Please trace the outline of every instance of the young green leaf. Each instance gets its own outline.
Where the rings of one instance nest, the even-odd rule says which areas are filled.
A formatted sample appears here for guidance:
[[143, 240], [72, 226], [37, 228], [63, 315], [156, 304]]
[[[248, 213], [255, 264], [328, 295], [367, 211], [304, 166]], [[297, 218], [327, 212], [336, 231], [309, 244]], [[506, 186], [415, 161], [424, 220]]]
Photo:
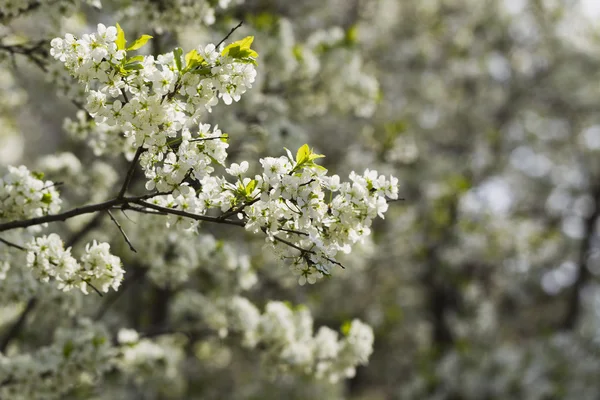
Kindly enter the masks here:
[[153, 38], [152, 36], [148, 35], [143, 35], [137, 39], [136, 40], [131, 46], [126, 49], [129, 50], [137, 50], [145, 45], [148, 41], [148, 40]]
[[141, 62], [144, 60], [144, 56], [138, 55], [139, 56], [130, 57], [132, 58], [127, 58], [125, 64], [128, 64], [136, 62]]
[[124, 66], [124, 68], [126, 71], [139, 70], [143, 69], [143, 65], [141, 63], [137, 62], [132, 62], [134, 63], [129, 63]]
[[307, 161], [308, 161], [310, 153], [310, 149], [308, 145], [304, 143], [304, 145], [300, 147], [297, 151], [296, 158], [296, 162], [298, 165], [302, 164]]
[[254, 39], [254, 36], [248, 36], [248, 37], [232, 43], [225, 47], [221, 54], [224, 56], [230, 56], [237, 59], [244, 58], [258, 58], [258, 53], [250, 48], [251, 45]]
[[341, 331], [344, 336], [346, 336], [349, 334], [350, 330], [352, 324], [351, 321], [346, 321], [342, 324], [341, 329]]
[[117, 32], [117, 38], [116, 43], [118, 51], [119, 50], [124, 50], [126, 45], [125, 33], [124, 32], [118, 23], [116, 24]]
[[246, 194], [247, 197], [251, 196], [252, 193], [256, 186], [257, 182], [256, 180], [251, 180], [246, 186], [245, 190]]
[[200, 65], [204, 62], [204, 58], [194, 49], [190, 50], [185, 56], [186, 70], [190, 70]]

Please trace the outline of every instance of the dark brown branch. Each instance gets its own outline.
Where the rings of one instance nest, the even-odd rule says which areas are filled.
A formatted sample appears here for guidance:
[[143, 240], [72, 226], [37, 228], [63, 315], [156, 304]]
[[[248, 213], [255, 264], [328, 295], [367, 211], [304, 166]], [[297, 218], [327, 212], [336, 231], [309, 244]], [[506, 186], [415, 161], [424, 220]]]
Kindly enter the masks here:
[[23, 228], [52, 222], [63, 221], [76, 216], [107, 210], [115, 206], [142, 201], [159, 195], [163, 195], [166, 193], [155, 193], [141, 196], [118, 198], [95, 204], [76, 208], [59, 214], [54, 214], [23, 220], [18, 220], [0, 224], [0, 232], [6, 231], [18, 228]]
[[245, 223], [241, 221], [236, 221], [219, 218], [221, 217], [216, 217], [194, 214], [179, 210], [160, 206], [140, 200], [136, 201], [132, 201], [132, 203], [138, 204], [138, 205], [168, 214], [176, 215], [188, 218], [199, 221], [218, 223], [233, 225], [244, 227]]

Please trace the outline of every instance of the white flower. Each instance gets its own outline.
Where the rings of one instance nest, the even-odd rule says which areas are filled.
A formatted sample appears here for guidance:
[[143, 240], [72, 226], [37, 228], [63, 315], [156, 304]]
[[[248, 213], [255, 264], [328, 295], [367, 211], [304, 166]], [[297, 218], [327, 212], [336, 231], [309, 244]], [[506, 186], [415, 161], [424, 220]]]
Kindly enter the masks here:
[[[86, 244], [85, 253], [81, 258], [82, 269], [80, 273], [82, 281], [91, 285], [104, 292], [108, 292], [109, 288], [117, 290], [121, 283], [124, 277], [124, 271], [119, 257], [110, 254], [110, 245], [107, 243], [98, 243], [94, 240], [92, 244]], [[82, 291], [86, 292], [86, 288], [84, 284]]]

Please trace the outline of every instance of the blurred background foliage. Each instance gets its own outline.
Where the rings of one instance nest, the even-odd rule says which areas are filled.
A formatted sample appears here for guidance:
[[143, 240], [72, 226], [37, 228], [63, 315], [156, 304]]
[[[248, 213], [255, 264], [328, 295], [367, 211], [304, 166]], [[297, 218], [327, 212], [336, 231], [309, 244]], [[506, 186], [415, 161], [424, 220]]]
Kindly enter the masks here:
[[[339, 326], [343, 321], [359, 316], [375, 329], [375, 350], [367, 367], [359, 368], [356, 377], [336, 386], [294, 377], [271, 379], [256, 367], [256, 357], [236, 347], [234, 339], [199, 339], [180, 348], [186, 351], [175, 378], [151, 379], [122, 393], [108, 379], [103, 388], [117, 398], [178, 399], [280, 399], [597, 399], [600, 392], [600, 232], [600, 7], [595, 0], [310, 0], [295, 2], [280, 0], [245, 0], [217, 10], [212, 25], [174, 13], [168, 0], [123, 1], [104, 0], [102, 10], [84, 5], [68, 18], [33, 9], [1, 26], [0, 164], [35, 163], [39, 156], [67, 150], [77, 154], [88, 169], [94, 156], [84, 143], [63, 130], [64, 118], [76, 119], [75, 94], [57, 96], [55, 86], [48, 84], [33, 56], [5, 52], [7, 44], [23, 41], [33, 43], [69, 32], [88, 31], [98, 23], [120, 23], [132, 38], [145, 32], [154, 35], [152, 52], [161, 53], [179, 44], [186, 50], [199, 43], [217, 42], [241, 19], [245, 24], [234, 36], [254, 35], [259, 58], [257, 83], [237, 105], [217, 109], [206, 117], [230, 135], [232, 161], [254, 160], [306, 142], [328, 157], [322, 162], [329, 170], [344, 176], [351, 170], [373, 169], [399, 177], [402, 202], [393, 203], [385, 219], [375, 226], [371, 241], [355, 249], [343, 262], [348, 268], [314, 285], [300, 287], [288, 270], [261, 248], [261, 241], [227, 228], [205, 227], [208, 232], [248, 255], [259, 279], [249, 296], [259, 304], [270, 298], [306, 304], [315, 316], [315, 325]], [[160, 287], [142, 273], [118, 236], [113, 244], [137, 278], [104, 317], [113, 327], [126, 320], [135, 328], [171, 326], [168, 310], [179, 287]], [[34, 347], [57, 322], [43, 313], [66, 314], [51, 303], [41, 306], [30, 317], [24, 335]], [[64, 195], [77, 205], [76, 178], [65, 182]], [[84, 299], [81, 310], [92, 314], [98, 299]], [[116, 167], [126, 162], [103, 153], [99, 158]]]

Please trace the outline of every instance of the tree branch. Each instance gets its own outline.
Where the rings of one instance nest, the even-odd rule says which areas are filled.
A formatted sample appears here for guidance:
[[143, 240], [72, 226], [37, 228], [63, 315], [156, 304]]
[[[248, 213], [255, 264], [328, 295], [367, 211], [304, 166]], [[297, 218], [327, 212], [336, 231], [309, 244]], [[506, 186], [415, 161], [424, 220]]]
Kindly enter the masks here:
[[109, 209], [107, 210], [106, 210], [109, 216], [114, 223], [117, 227], [124, 239], [128, 245], [131, 251], [137, 253], [137, 251], [134, 247], [120, 224], [115, 218], [110, 211], [110, 209]]
[[18, 249], [22, 251], [26, 251], [27, 249], [24, 247], [11, 242], [2, 238], [0, 238], [0, 242], [10, 247], [12, 247]]
[[62, 221], [77, 216], [107, 210], [115, 206], [131, 203], [136, 203], [156, 196], [168, 194], [169, 193], [155, 193], [141, 196], [117, 198], [100, 203], [76, 208], [59, 214], [54, 214], [23, 220], [12, 221], [0, 224], [0, 232], [6, 231], [18, 228], [23, 228], [53, 222]]
[[124, 198], [126, 192], [129, 186], [136, 168], [139, 159], [144, 150], [143, 146], [139, 146], [131, 162], [125, 178], [122, 186], [117, 196], [117, 199], [121, 199]]
[[242, 26], [243, 22], [243, 20], [242, 19], [236, 26], [232, 28], [228, 34], [214, 47], [218, 50], [220, 45], [224, 43], [236, 30]]
[[238, 226], [243, 227], [245, 226], [245, 223], [241, 221], [236, 221], [224, 219], [217, 217], [208, 216], [195, 214], [175, 209], [164, 207], [147, 202], [142, 199], [135, 201], [131, 202], [142, 206], [148, 208], [168, 214], [176, 215], [188, 218], [199, 221], [218, 223]]

